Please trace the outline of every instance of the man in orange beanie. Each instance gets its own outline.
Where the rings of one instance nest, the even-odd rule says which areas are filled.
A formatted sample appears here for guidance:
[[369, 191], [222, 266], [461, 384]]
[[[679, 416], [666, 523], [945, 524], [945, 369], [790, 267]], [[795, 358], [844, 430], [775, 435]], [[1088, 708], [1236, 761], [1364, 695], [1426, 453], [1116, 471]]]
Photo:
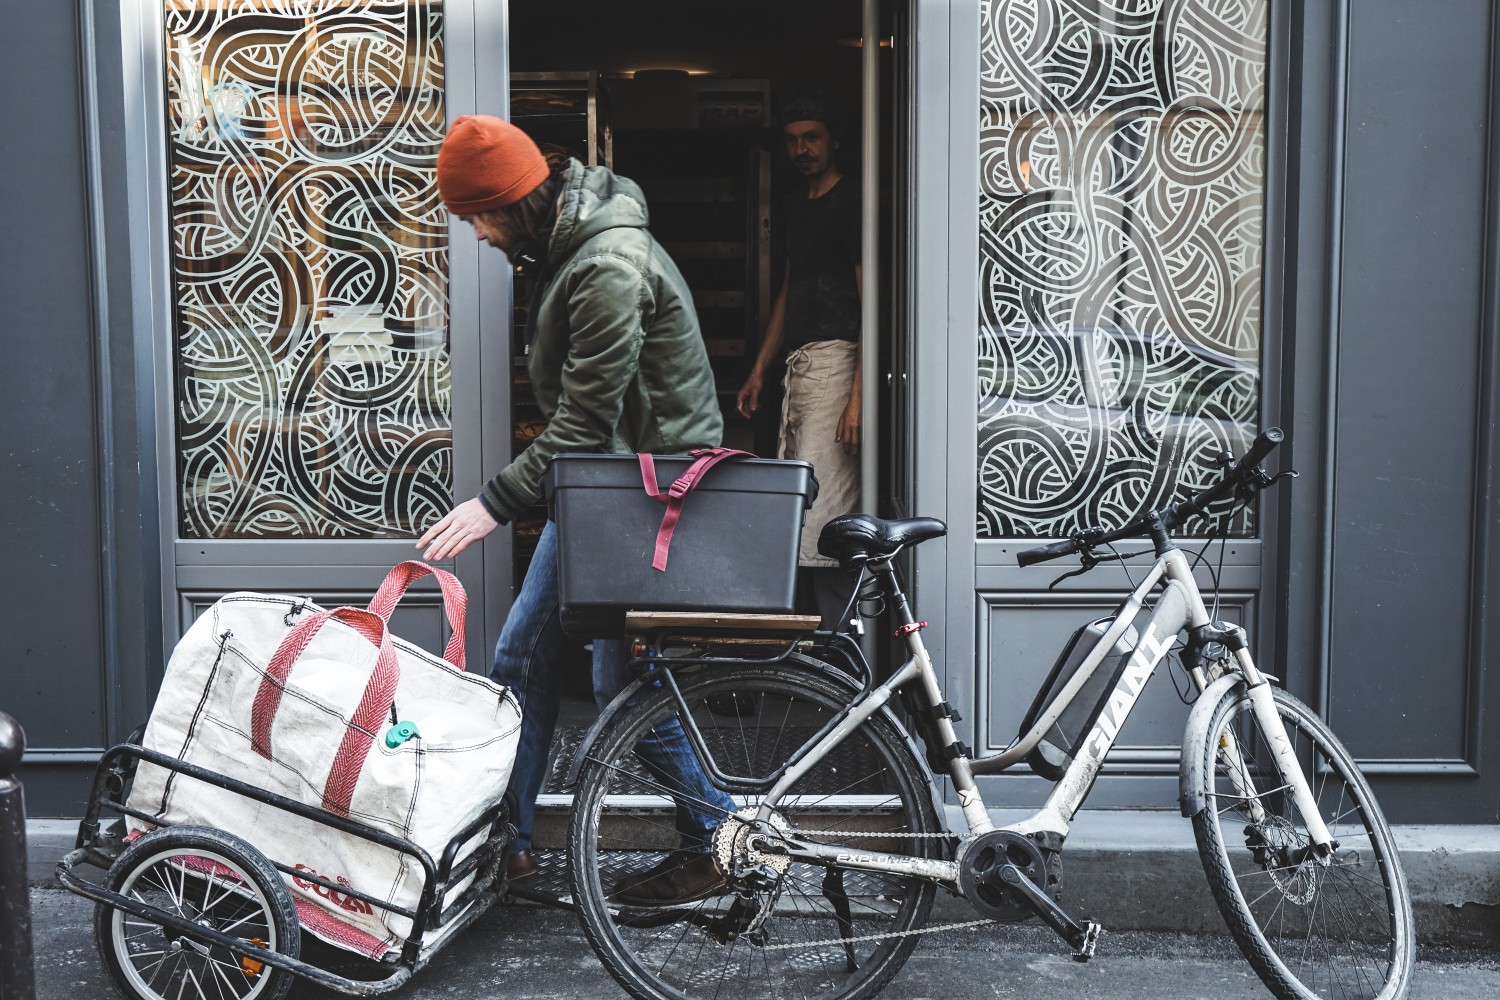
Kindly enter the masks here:
[[[437, 184], [446, 207], [472, 225], [477, 236], [534, 272], [534, 290], [527, 319], [528, 369], [547, 428], [473, 498], [462, 502], [429, 529], [417, 543], [428, 560], [449, 559], [541, 499], [543, 474], [552, 455], [564, 452], [625, 453], [682, 453], [720, 445], [723, 427], [709, 361], [687, 283], [649, 231], [645, 199], [638, 185], [603, 168], [569, 160], [553, 169], [524, 131], [488, 115], [455, 119], [438, 156]], [[522, 734], [510, 785], [518, 800], [518, 838], [507, 868], [513, 879], [536, 871], [530, 850], [535, 801], [542, 784], [559, 706], [561, 655], [569, 641], [559, 625], [555, 526], [549, 519], [498, 642], [491, 677], [515, 691], [523, 708]], [[647, 872], [621, 880], [611, 897], [617, 904], [642, 906], [676, 905], [723, 893], [727, 883], [708, 849], [712, 831], [736, 807], [728, 795], [709, 784], [675, 720], [640, 743], [636, 750], [662, 784], [675, 791], [680, 847]], [[592, 643], [595, 701], [603, 709], [632, 679], [626, 640], [596, 640]]]

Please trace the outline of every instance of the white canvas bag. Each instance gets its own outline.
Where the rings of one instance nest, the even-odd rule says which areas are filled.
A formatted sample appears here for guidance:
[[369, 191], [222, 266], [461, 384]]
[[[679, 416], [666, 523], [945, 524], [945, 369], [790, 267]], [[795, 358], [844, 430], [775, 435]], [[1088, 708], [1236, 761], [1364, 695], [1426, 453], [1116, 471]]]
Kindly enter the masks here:
[[[466, 595], [456, 577], [413, 560], [392, 570], [367, 608], [321, 609], [304, 598], [243, 592], [221, 598], [193, 624], [174, 651], [145, 733], [144, 746], [402, 838], [423, 849], [438, 866], [451, 839], [502, 800], [519, 740], [520, 707], [510, 690], [462, 669]], [[274, 861], [362, 891], [395, 906], [415, 911], [425, 876], [411, 857], [182, 774], [142, 763], [127, 803], [166, 822], [207, 824], [241, 836]], [[288, 876], [303, 926], [325, 940], [376, 959], [399, 949], [412, 930], [412, 920], [300, 878]], [[438, 579], [452, 633], [444, 660], [389, 635], [388, 620], [411, 581], [429, 573]], [[462, 846], [460, 860], [483, 842], [483, 830]], [[152, 828], [132, 817], [132, 832]], [[470, 879], [447, 894], [454, 899]], [[442, 937], [432, 930], [423, 945]]]

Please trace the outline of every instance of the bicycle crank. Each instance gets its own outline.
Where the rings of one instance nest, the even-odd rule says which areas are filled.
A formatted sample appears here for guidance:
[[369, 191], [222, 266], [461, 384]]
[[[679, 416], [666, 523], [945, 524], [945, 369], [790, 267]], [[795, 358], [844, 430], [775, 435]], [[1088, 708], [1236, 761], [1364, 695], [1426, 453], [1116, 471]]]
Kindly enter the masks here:
[[1093, 956], [1102, 929], [1098, 923], [1086, 920], [1081, 924], [1068, 915], [1037, 882], [1055, 889], [1058, 879], [1052, 876], [1041, 848], [1029, 837], [1010, 831], [999, 830], [980, 835], [967, 843], [959, 860], [959, 886], [965, 897], [976, 910], [994, 919], [1013, 922], [1036, 914], [1072, 946], [1075, 961], [1086, 961]]

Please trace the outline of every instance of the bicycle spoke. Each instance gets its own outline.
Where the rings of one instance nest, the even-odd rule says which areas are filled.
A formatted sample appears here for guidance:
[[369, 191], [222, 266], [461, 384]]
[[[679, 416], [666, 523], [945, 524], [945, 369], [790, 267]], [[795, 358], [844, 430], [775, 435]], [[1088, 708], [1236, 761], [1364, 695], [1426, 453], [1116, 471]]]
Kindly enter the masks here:
[[160, 955], [160, 958], [151, 964], [147, 970], [142, 970], [143, 977], [149, 982], [153, 982], [157, 971], [161, 970], [170, 954], [165, 950], [149, 953]]
[[179, 981], [178, 996], [178, 1000], [182, 999], [183, 991], [186, 987], [188, 980], [191, 980], [200, 998], [203, 996], [203, 991], [191, 966], [185, 966], [184, 970], [186, 974], [185, 978]]
[[[1277, 997], [1316, 995], [1324, 1000], [1368, 1000], [1398, 996], [1410, 975], [1411, 941], [1410, 905], [1401, 882], [1393, 841], [1352, 761], [1312, 713], [1281, 691], [1272, 693], [1299, 764], [1309, 776], [1315, 807], [1339, 847], [1331, 858], [1315, 859], [1310, 850], [1311, 840], [1285, 783], [1258, 795], [1264, 807], [1279, 799], [1279, 805], [1249, 837], [1234, 825], [1245, 799], [1222, 786], [1229, 784], [1227, 766], [1214, 750], [1214, 776], [1208, 792], [1217, 801], [1194, 821], [1211, 883], [1240, 945]], [[1270, 744], [1244, 695], [1231, 695], [1222, 703], [1214, 720], [1225, 731], [1249, 727], [1240, 747], [1263, 748], [1268, 760]], [[1247, 753], [1245, 774], [1272, 774]], [[1214, 872], [1227, 872], [1239, 893], [1230, 895], [1223, 880], [1214, 881]], [[1225, 869], [1212, 864], [1209, 851], [1231, 862]]]
[[[679, 708], [669, 696], [641, 704], [636, 719], [597, 744], [581, 778], [574, 826], [589, 828], [572, 855], [573, 873], [590, 940], [642, 986], [637, 995], [686, 995], [697, 1000], [774, 1000], [838, 996], [858, 982], [884, 982], [909, 952], [915, 938], [853, 940], [874, 932], [906, 930], [931, 901], [932, 887], [913, 878], [850, 872], [858, 881], [834, 889], [826, 865], [786, 858], [764, 867], [740, 853], [721, 895], [673, 909], [628, 908], [606, 926], [587, 915], [609, 904], [616, 855], [633, 870], [638, 857], [660, 859], [675, 841], [673, 802], [694, 803], [692, 796], [672, 795], [666, 782], [642, 775], [626, 749], [634, 737]], [[926, 779], [904, 741], [871, 738], [874, 722], [861, 725], [809, 767], [769, 811], [773, 829], [795, 839], [805, 830], [820, 831], [815, 840], [824, 846], [857, 850], [863, 842], [891, 852], [892, 840], [867, 835], [920, 832]], [[692, 710], [707, 753], [750, 777], [768, 780], [786, 767], [848, 702], [847, 690], [822, 677], [783, 685], [767, 669], [749, 679], [707, 678], [680, 685], [684, 701]], [[610, 805], [618, 795], [661, 795], [662, 808], [632, 806], [620, 812], [621, 828], [612, 829]], [[744, 852], [734, 827], [714, 842], [715, 851]], [[735, 796], [742, 818], [764, 808], [762, 795]], [[917, 841], [919, 855], [937, 841]], [[873, 899], [879, 893], [895, 897], [889, 903]], [[896, 851], [913, 849], [898, 837]], [[636, 857], [619, 851], [640, 848]]]
[[[211, 959], [210, 963], [223, 989], [228, 991], [229, 995], [236, 996], [241, 992], [253, 988], [253, 978], [246, 974], [242, 965], [229, 963], [215, 959]], [[241, 981], [237, 985], [235, 976]]]
[[689, 794], [684, 791], [672, 789], [649, 777], [615, 764], [607, 763], [590, 756], [589, 760], [618, 773], [628, 775], [632, 781], [643, 784], [652, 789], [659, 791], [670, 799], [701, 806], [711, 811], [717, 811], [721, 808], [716, 804]]
[[176, 906], [186, 912], [188, 904], [188, 872], [180, 865], [176, 865], [174, 870], [178, 880], [177, 887], [173, 894], [173, 901]]
[[[223, 998], [225, 989], [229, 989], [231, 995], [235, 995], [235, 987], [224, 970], [222, 961], [209, 955], [206, 962], [208, 970], [214, 974], [214, 980], [217, 984], [219, 996]], [[235, 965], [231, 967], [243, 975], [242, 966]]]
[[220, 928], [226, 934], [252, 920], [256, 919], [262, 915], [257, 910], [251, 909], [242, 916]]
[[137, 918], [135, 919], [126, 919], [122, 922], [124, 927], [138, 927], [142, 929], [135, 933], [124, 935], [127, 941], [135, 940], [147, 937], [153, 934], [159, 934], [163, 932], [161, 925], [147, 920]]

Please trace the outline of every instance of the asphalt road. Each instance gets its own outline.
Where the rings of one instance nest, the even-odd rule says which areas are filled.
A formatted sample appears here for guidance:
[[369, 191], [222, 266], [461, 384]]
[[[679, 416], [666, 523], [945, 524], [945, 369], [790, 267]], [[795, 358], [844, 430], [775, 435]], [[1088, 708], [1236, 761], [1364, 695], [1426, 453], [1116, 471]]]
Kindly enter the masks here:
[[[881, 995], [882, 1000], [968, 1000], [972, 998], [1044, 998], [1060, 1000], [1261, 1000], [1270, 996], [1229, 940], [1179, 935], [1107, 932], [1092, 963], [1073, 963], [1064, 946], [1045, 928], [1022, 925], [964, 930], [926, 936], [905, 967]], [[493, 909], [393, 996], [402, 1000], [482, 1000], [584, 1000], [625, 997], [594, 958], [572, 914], [529, 905]], [[41, 889], [31, 893], [39, 1000], [90, 1000], [111, 995], [110, 981], [92, 942], [92, 904], [61, 890]], [[1500, 995], [1500, 952], [1430, 949], [1422, 952], [1411, 1000], [1492, 1000]], [[324, 1000], [343, 995], [299, 982], [290, 995], [295, 1000]]]

